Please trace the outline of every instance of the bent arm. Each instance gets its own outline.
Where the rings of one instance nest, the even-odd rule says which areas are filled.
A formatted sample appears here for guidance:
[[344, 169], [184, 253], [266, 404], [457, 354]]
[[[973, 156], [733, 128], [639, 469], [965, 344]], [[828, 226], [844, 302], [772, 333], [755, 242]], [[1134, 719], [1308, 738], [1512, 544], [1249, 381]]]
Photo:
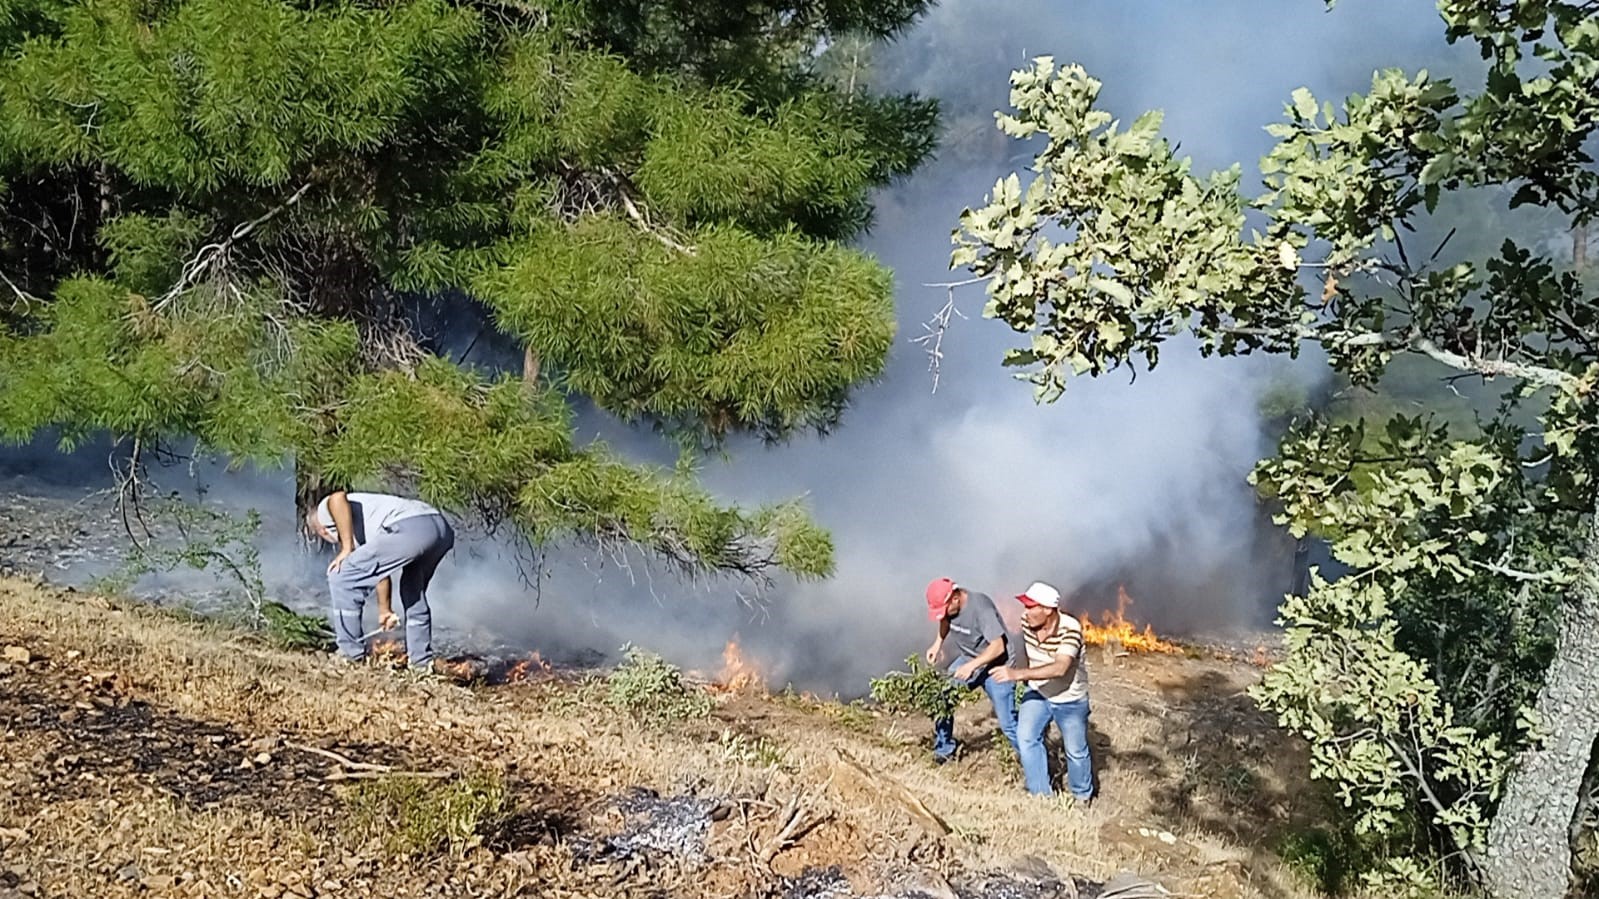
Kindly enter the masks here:
[[334, 522], [341, 551], [346, 554], [354, 551], [355, 547], [353, 512], [345, 491], [336, 491], [329, 496], [327, 502], [330, 515]]
[[1005, 639], [1001, 637], [990, 641], [980, 654], [973, 659], [973, 667], [982, 668], [1005, 655], [1006, 651]]

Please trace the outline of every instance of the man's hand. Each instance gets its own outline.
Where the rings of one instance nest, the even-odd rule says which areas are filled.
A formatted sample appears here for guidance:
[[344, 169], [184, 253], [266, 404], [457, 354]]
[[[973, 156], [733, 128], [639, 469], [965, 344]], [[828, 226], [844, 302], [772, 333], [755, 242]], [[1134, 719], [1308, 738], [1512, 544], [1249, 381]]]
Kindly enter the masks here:
[[327, 568], [327, 573], [331, 574], [340, 570], [344, 562], [353, 552], [353, 550], [345, 549], [340, 551], [330, 563]]
[[979, 668], [979, 664], [974, 660], [961, 665], [955, 670], [954, 675], [956, 679], [964, 682], [970, 681], [977, 672]]
[[380, 613], [379, 622], [381, 628], [386, 631], [396, 629], [400, 624], [401, 620], [399, 616], [391, 610], [384, 610]]
[[994, 681], [1000, 683], [1006, 683], [1021, 680], [1021, 670], [1007, 666], [1001, 666], [993, 669], [989, 672], [989, 678]]
[[942, 640], [933, 643], [925, 652], [924, 657], [929, 665], [936, 665], [942, 649]]

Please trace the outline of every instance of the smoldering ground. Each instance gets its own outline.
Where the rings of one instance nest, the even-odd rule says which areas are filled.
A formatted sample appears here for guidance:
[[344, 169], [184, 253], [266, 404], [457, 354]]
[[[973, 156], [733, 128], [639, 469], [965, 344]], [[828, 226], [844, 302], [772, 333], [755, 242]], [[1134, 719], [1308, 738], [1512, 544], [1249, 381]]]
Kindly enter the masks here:
[[[875, 89], [924, 92], [942, 99], [947, 132], [938, 160], [880, 194], [874, 228], [859, 243], [895, 270], [900, 333], [883, 379], [860, 389], [838, 432], [771, 447], [740, 441], [702, 467], [707, 484], [731, 501], [755, 503], [802, 495], [836, 540], [837, 576], [819, 583], [779, 582], [761, 601], [746, 601], [735, 584], [686, 584], [635, 559], [628, 565], [569, 547], [543, 557], [539, 590], [530, 590], [503, 544], [465, 540], [435, 581], [435, 616], [445, 643], [513, 645], [565, 657], [637, 642], [691, 666], [714, 669], [733, 634], [778, 682], [854, 695], [874, 676], [926, 644], [930, 634], [920, 595], [927, 580], [946, 575], [999, 597], [1017, 593], [1035, 578], [1055, 582], [1084, 612], [1113, 607], [1118, 583], [1136, 600], [1129, 615], [1173, 634], [1264, 627], [1294, 576], [1293, 544], [1271, 527], [1244, 477], [1272, 445], [1259, 413], [1259, 397], [1287, 381], [1315, 382], [1321, 371], [1314, 359], [1288, 366], [1269, 360], [1204, 360], [1181, 342], [1168, 347], [1157, 370], [1075, 383], [1058, 403], [1042, 407], [998, 362], [1022, 338], [981, 317], [981, 287], [956, 291], [957, 316], [944, 339], [936, 393], [923, 346], [911, 342], [948, 297], [929, 282], [947, 281], [948, 238], [962, 208], [980, 204], [996, 178], [1030, 165], [1030, 150], [995, 131], [991, 112], [1006, 105], [1008, 73], [1038, 54], [1081, 63], [1106, 84], [1102, 102], [1125, 121], [1156, 107], [1166, 110], [1166, 131], [1203, 170], [1242, 161], [1247, 172], [1271, 141], [1262, 130], [1298, 85], [1330, 99], [1366, 89], [1373, 70], [1389, 66], [1454, 71], [1475, 64], [1469, 48], [1448, 48], [1432, 3], [1346, 0], [1330, 13], [1316, 0], [1229, 0], [1222, 2], [966, 0], [943, 3], [893, 44], [862, 59], [864, 76]], [[314, 599], [321, 562], [295, 545], [291, 490], [281, 472], [226, 474], [203, 468], [211, 501], [267, 513], [260, 540], [272, 585]], [[580, 428], [637, 458], [671, 464], [676, 451], [651, 433], [584, 412]], [[453, 321], [443, 349], [481, 366], [512, 360], [472, 322]], [[59, 460], [34, 451], [21, 466], [58, 471]], [[83, 464], [84, 477], [104, 486], [103, 461]]]

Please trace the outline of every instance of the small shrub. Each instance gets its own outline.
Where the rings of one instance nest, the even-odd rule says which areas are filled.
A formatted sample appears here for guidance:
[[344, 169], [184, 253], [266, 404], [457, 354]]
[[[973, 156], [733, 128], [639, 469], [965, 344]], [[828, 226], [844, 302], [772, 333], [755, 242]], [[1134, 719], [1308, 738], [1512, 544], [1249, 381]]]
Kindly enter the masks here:
[[603, 682], [603, 701], [614, 708], [631, 714], [650, 724], [693, 719], [708, 715], [713, 705], [711, 698], [702, 690], [684, 680], [680, 669], [653, 653], [626, 645], [623, 649], [625, 660]]
[[944, 671], [929, 665], [919, 656], [914, 655], [907, 658], [908, 672], [892, 672], [881, 678], [872, 679], [870, 683], [871, 697], [892, 710], [923, 714], [935, 720], [953, 715], [955, 710], [975, 692], [965, 685], [957, 682]]
[[1018, 781], [1023, 780], [1024, 774], [1018, 753], [1014, 745], [1008, 739], [998, 739], [995, 744], [998, 763], [1001, 769], [1008, 778]]
[[285, 649], [305, 651], [331, 651], [335, 646], [333, 634], [325, 618], [319, 616], [303, 615], [278, 602], [268, 601], [260, 606], [266, 637], [272, 644]]
[[478, 771], [447, 781], [397, 775], [360, 783], [345, 797], [350, 806], [349, 826], [358, 840], [379, 839], [386, 853], [395, 856], [425, 856], [446, 853], [458, 855], [481, 843], [507, 813], [507, 792], [502, 780], [491, 772]]
[[783, 749], [766, 737], [757, 735], [752, 736], [735, 733], [725, 728], [718, 737], [717, 745], [722, 762], [728, 764], [743, 765], [755, 768], [783, 768], [787, 760]]

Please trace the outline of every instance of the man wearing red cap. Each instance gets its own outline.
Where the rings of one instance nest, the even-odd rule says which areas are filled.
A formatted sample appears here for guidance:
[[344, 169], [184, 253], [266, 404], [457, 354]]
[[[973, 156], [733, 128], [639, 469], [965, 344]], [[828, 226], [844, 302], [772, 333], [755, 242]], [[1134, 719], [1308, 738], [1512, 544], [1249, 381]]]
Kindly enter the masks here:
[[[930, 619], [938, 624], [938, 635], [924, 655], [930, 665], [937, 665], [947, 641], [954, 646], [958, 654], [946, 669], [955, 679], [973, 687], [982, 687], [992, 703], [1001, 732], [1013, 747], [1017, 746], [1017, 716], [1013, 683], [996, 681], [990, 673], [1008, 663], [1018, 663], [1025, 658], [1019, 640], [1008, 633], [992, 599], [985, 594], [969, 592], [946, 577], [930, 582], [925, 593]], [[934, 761], [941, 764], [952, 758], [959, 745], [954, 736], [953, 717], [934, 721]]]
[[1062, 732], [1067, 766], [1067, 785], [1074, 798], [1087, 804], [1093, 797], [1092, 763], [1087, 736], [1087, 724], [1090, 711], [1087, 674], [1084, 665], [1082, 627], [1075, 618], [1060, 611], [1060, 592], [1046, 583], [1036, 582], [1016, 598], [1024, 605], [1023, 619], [1027, 666], [1010, 666], [992, 671], [990, 680], [1008, 682], [1025, 681], [1017, 725], [1018, 751], [1028, 793], [1043, 795], [1052, 794], [1044, 736], [1052, 720]]

